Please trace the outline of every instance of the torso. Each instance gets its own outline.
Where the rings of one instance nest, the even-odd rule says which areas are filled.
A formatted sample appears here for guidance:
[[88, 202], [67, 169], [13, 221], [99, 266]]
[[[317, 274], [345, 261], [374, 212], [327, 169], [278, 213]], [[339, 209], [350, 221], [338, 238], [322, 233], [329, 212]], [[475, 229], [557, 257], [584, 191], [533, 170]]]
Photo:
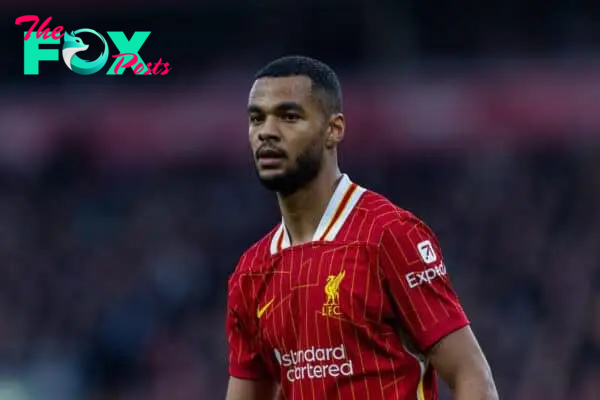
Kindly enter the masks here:
[[256, 340], [262, 357], [274, 379], [281, 383], [283, 399], [384, 399], [388, 400], [414, 398], [424, 370], [421, 360], [407, 350], [401, 331], [401, 325], [388, 298], [378, 266], [378, 241], [381, 231], [379, 223], [386, 217], [372, 211], [380, 204], [386, 209], [391, 207], [382, 196], [363, 190], [333, 237], [297, 246], [286, 246], [285, 232], [280, 225], [248, 254], [232, 278], [237, 281], [239, 294], [244, 298], [248, 326]]

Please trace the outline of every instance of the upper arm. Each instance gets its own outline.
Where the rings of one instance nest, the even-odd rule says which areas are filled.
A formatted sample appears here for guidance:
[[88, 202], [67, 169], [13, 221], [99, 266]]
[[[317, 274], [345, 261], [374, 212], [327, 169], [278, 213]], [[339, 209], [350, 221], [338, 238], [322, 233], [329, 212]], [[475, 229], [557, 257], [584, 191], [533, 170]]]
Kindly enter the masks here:
[[471, 329], [467, 326], [448, 335], [442, 339], [432, 347], [428, 353], [428, 358], [442, 379], [456, 392], [462, 391], [465, 392], [477, 390], [480, 393], [487, 393], [489, 397], [485, 398], [494, 398], [497, 394], [491, 371], [486, 359]]
[[433, 232], [422, 222], [415, 218], [395, 221], [384, 230], [380, 244], [380, 265], [392, 302], [399, 314], [403, 326], [420, 351], [424, 352], [445, 336], [470, 324], [452, 287], [446, 269], [441, 249]]
[[[484, 355], [470, 327], [469, 322], [452, 287], [448, 276], [440, 246], [433, 232], [422, 222], [416, 219], [395, 222], [383, 233], [380, 251], [380, 265], [390, 292], [391, 297], [402, 320], [402, 324], [413, 341], [444, 380], [452, 388], [459, 387], [469, 393], [496, 393], [489, 367]], [[493, 396], [481, 398], [495, 398]]]
[[256, 340], [255, 329], [251, 319], [248, 314], [246, 303], [248, 300], [245, 296], [252, 295], [243, 292], [236, 277], [229, 280], [229, 286], [227, 304], [226, 329], [229, 357], [229, 372], [230, 376], [243, 380], [271, 380], [271, 375], [261, 355], [259, 346]]
[[230, 377], [227, 390], [226, 400], [268, 400], [275, 399], [276, 393], [276, 386], [274, 382], [270, 381], [259, 381], [240, 379], [234, 377]]
[[276, 386], [260, 353], [253, 326], [248, 310], [246, 295], [250, 296], [251, 292], [245, 292], [238, 277], [235, 274], [229, 279], [227, 305], [226, 329], [229, 352], [229, 371], [230, 377], [227, 390], [226, 400], [267, 400], [274, 399]]

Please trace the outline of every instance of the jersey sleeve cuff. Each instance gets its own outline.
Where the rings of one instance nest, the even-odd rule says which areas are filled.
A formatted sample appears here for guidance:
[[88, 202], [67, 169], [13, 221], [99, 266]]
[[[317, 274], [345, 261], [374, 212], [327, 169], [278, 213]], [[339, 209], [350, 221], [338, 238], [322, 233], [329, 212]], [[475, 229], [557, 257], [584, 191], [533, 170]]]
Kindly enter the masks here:
[[470, 324], [469, 320], [464, 315], [463, 317], [451, 319], [441, 322], [426, 332], [425, 331], [417, 341], [417, 344], [422, 351], [426, 351], [436, 344], [446, 336]]
[[255, 371], [249, 371], [242, 368], [230, 367], [229, 370], [229, 376], [239, 379], [256, 381], [269, 380], [272, 378], [266, 374], [258, 373]]

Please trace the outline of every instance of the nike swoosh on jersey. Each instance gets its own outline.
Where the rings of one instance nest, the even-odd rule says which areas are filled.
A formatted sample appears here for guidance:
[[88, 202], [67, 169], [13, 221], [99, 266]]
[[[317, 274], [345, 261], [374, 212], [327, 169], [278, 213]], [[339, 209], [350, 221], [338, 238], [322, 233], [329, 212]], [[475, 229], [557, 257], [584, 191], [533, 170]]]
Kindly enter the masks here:
[[257, 309], [257, 317], [260, 319], [271, 305], [274, 301], [274, 299], [273, 299], [267, 303], [262, 307]]

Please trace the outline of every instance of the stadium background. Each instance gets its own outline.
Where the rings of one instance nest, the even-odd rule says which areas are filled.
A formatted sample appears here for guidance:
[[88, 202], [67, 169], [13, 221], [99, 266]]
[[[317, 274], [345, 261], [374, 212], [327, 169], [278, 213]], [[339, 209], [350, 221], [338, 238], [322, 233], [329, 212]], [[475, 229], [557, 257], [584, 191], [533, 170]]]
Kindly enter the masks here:
[[[223, 399], [227, 377], [224, 313], [226, 279], [241, 252], [279, 219], [275, 199], [257, 184], [248, 155], [245, 106], [252, 73], [269, 59], [293, 52], [319, 57], [339, 71], [344, 90], [348, 128], [341, 164], [355, 181], [380, 192], [422, 217], [438, 233], [453, 280], [492, 366], [502, 399], [587, 400], [600, 398], [600, 149], [600, 2], [514, 0], [475, 2], [330, 0], [297, 2], [212, 0], [52, 2], [32, 1], [24, 8], [8, 1], [1, 4], [3, 45], [2, 86], [0, 100], [0, 400], [204, 400]], [[41, 62], [40, 76], [23, 76], [23, 30], [13, 20], [27, 13], [53, 17], [50, 27], [62, 25], [69, 29], [153, 31], [140, 53], [146, 62], [169, 61], [174, 69], [167, 75], [154, 77], [75, 75], [61, 62]]]

